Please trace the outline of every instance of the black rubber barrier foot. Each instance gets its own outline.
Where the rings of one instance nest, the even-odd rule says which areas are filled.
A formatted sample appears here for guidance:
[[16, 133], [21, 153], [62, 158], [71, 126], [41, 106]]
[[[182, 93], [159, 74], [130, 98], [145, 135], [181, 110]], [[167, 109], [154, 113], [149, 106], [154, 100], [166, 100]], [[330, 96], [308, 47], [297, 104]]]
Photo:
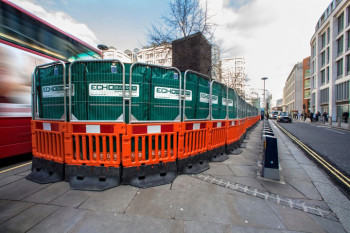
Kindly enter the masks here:
[[223, 147], [219, 147], [212, 150], [208, 151], [208, 157], [210, 162], [221, 162], [227, 160], [229, 158], [227, 154], [225, 152], [225, 146], [221, 146]]
[[201, 153], [193, 156], [187, 157], [189, 158], [179, 159], [177, 160], [177, 164], [178, 174], [197, 174], [202, 172], [210, 168], [209, 165], [207, 154], [207, 152], [203, 153]]
[[163, 163], [148, 165], [144, 165], [137, 167], [123, 167], [122, 178], [122, 184], [130, 185], [141, 188], [145, 188], [157, 186], [171, 183], [176, 178], [177, 174], [177, 167], [176, 162], [166, 162], [168, 163]]
[[[238, 141], [233, 143], [232, 143], [228, 145], [225, 145], [225, 150], [226, 154], [237, 154], [238, 150], [239, 152], [238, 145]], [[242, 152], [241, 150], [238, 154]]]
[[66, 165], [65, 173], [66, 179], [69, 182], [71, 189], [79, 190], [94, 191], [101, 191], [115, 187], [119, 186], [121, 182], [120, 183], [121, 173], [121, 168], [115, 167], [90, 166], [80, 165], [82, 166], [72, 165]]
[[64, 171], [65, 169], [64, 164], [51, 161], [41, 158], [33, 157], [32, 164], [32, 172], [25, 178], [27, 179], [40, 184], [44, 184], [58, 182], [64, 180]]

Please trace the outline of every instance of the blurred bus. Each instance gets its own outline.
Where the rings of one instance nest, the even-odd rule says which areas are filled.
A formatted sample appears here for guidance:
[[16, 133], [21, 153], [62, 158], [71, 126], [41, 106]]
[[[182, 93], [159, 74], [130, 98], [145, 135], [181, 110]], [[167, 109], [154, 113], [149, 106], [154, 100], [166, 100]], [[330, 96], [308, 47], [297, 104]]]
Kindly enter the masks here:
[[0, 0], [0, 159], [3, 158], [31, 152], [31, 132], [30, 128], [31, 114], [31, 74], [37, 65], [59, 60], [66, 62], [81, 59], [99, 59], [101, 54], [99, 50], [89, 45], [75, 37], [48, 23], [14, 4], [8, 1]]

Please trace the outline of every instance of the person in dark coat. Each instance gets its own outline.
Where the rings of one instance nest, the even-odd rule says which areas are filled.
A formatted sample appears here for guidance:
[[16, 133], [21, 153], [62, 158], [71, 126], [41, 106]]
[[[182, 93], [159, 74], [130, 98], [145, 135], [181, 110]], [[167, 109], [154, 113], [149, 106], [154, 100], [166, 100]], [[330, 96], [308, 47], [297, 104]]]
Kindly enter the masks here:
[[344, 112], [343, 114], [343, 118], [345, 123], [348, 123], [349, 113], [348, 112]]

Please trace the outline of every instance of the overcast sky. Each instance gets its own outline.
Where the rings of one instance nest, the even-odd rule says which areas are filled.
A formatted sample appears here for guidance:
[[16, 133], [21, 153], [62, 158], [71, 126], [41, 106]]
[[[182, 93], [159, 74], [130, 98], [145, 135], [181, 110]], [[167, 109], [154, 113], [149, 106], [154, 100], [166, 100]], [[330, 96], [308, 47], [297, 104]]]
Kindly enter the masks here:
[[[284, 84], [291, 70], [295, 64], [310, 55], [310, 40], [315, 31], [315, 24], [331, 1], [327, 0], [209, 0], [210, 14], [214, 16], [213, 20], [218, 26], [215, 32], [215, 37], [224, 52], [223, 57], [246, 57], [246, 71], [249, 80], [247, 88], [263, 89], [263, 83], [260, 77], [268, 77], [266, 87], [272, 94], [274, 99], [282, 98]], [[100, 43], [115, 47], [121, 50], [139, 48], [147, 44], [146, 32], [148, 27], [159, 20], [160, 15], [166, 12], [169, 0], [60, 0], [11, 0], [11, 1], [39, 17], [94, 46]]]

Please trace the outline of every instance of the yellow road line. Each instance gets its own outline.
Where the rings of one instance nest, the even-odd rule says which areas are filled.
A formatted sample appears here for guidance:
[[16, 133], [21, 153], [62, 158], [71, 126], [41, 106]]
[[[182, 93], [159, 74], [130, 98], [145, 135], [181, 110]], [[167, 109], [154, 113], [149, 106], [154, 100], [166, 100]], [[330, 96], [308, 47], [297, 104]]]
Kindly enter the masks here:
[[342, 173], [331, 165], [315, 152], [308, 147], [298, 139], [290, 133], [285, 129], [277, 124], [274, 124], [280, 129], [294, 141], [304, 149], [310, 155], [316, 160], [324, 167], [341, 181], [342, 181], [343, 184], [349, 188], [350, 188], [350, 179], [347, 177]]
[[17, 168], [19, 168], [30, 164], [33, 162], [29, 162], [27, 163], [13, 167], [2, 171], [0, 171], [0, 174], [13, 170]]

